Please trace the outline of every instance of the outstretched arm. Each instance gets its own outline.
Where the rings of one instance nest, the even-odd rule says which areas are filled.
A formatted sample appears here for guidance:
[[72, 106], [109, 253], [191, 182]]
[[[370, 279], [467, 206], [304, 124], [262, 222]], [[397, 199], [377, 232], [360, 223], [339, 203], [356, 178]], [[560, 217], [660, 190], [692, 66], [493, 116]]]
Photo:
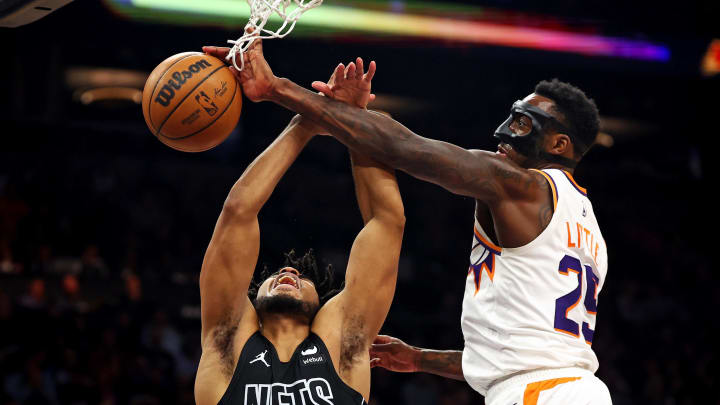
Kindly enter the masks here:
[[462, 370], [462, 351], [448, 350], [442, 351], [420, 348], [408, 345], [400, 339], [384, 335], [378, 335], [370, 349], [371, 367], [380, 367], [397, 372], [425, 372], [453, 379], [465, 381]]
[[203, 261], [200, 277], [202, 339], [204, 349], [210, 336], [212, 342], [228, 338], [228, 329], [237, 326], [239, 320], [254, 312], [247, 293], [257, 261], [259, 248], [259, 228], [257, 215], [290, 165], [294, 162], [301, 151], [314, 134], [314, 128], [303, 122], [301, 117], [296, 116], [289, 125], [267, 149], [252, 162], [232, 188], [225, 202]]
[[394, 295], [405, 220], [403, 205], [394, 173], [391, 169], [363, 155], [353, 152], [351, 156], [358, 205], [365, 225], [356, 238], [351, 249], [345, 280], [345, 289], [338, 295], [337, 300], [342, 303], [343, 311], [342, 315], [347, 323], [346, 332], [357, 334], [365, 348], [370, 344], [382, 325], [388, 312]]
[[[470, 196], [482, 201], [491, 202], [507, 199], [534, 199], [538, 196], [544, 196], [545, 191], [533, 186], [535, 182], [535, 176], [507, 160], [488, 152], [467, 150], [452, 144], [419, 136], [389, 117], [318, 95], [297, 85], [289, 80], [275, 77], [263, 56], [261, 40], [256, 40], [246, 53], [246, 62], [244, 70], [236, 73], [246, 96], [254, 101], [270, 100], [300, 114], [324, 127], [335, 137], [350, 148], [394, 168], [400, 169], [416, 177], [439, 185], [457, 194]], [[228, 48], [204, 47], [204, 51], [221, 58], [227, 54]]]

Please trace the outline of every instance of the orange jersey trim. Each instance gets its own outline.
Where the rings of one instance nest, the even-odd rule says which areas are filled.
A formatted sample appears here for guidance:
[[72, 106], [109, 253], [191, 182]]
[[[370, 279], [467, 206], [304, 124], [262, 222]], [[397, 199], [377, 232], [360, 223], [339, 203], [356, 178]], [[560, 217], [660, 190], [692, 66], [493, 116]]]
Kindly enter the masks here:
[[535, 171], [539, 173], [546, 178], [551, 188], [553, 196], [553, 201], [554, 211], [557, 209], [558, 193], [553, 179], [546, 173], [540, 170], [535, 169], [531, 169], [529, 170]]
[[560, 378], [540, 381], [533, 383], [527, 385], [524, 393], [523, 400], [523, 405], [537, 405], [540, 393], [543, 391], [551, 389], [561, 384], [577, 380], [578, 380], [582, 377], [566, 377], [564, 378]]
[[555, 331], [560, 332], [566, 334], [575, 338], [579, 338], [580, 335], [569, 331], [560, 329], [554, 328]]
[[494, 251], [494, 253], [499, 254], [502, 252], [502, 248], [496, 245], [487, 239], [482, 236], [479, 231], [475, 226], [474, 228], [474, 234], [480, 243], [490, 250]]
[[563, 170], [562, 172], [565, 174], [568, 179], [579, 192], [585, 196], [587, 196], [587, 190], [579, 185], [575, 180], [570, 172]]

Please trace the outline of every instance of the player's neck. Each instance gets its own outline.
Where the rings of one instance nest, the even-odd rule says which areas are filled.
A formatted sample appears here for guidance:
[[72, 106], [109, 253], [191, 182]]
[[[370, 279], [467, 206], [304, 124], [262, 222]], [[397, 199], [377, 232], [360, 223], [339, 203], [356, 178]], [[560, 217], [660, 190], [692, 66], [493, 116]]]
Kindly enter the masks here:
[[569, 174], [574, 174], [574, 168], [570, 168], [557, 163], [545, 162], [541, 162], [537, 164], [535, 168], [539, 170], [548, 169], [559, 169], [571, 173]]
[[274, 345], [279, 357], [281, 361], [285, 362], [289, 361], [294, 351], [301, 342], [306, 339], [310, 332], [310, 325], [304, 322], [301, 322], [291, 317], [279, 315], [269, 315], [262, 321], [261, 333]]

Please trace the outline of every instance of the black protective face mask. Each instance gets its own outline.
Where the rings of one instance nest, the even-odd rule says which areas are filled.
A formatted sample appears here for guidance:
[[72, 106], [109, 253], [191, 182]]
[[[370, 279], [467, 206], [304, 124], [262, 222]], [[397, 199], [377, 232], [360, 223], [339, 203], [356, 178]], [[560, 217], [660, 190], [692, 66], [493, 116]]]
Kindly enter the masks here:
[[[554, 121], [555, 126], [559, 128], [574, 140], [574, 138], [567, 129], [552, 116], [540, 108], [521, 100], [517, 100], [512, 106], [510, 116], [495, 130], [494, 137], [505, 143], [509, 144], [520, 153], [530, 158], [541, 159], [560, 164], [567, 167], [572, 168], [576, 167], [577, 162], [561, 156], [550, 154], [542, 150], [540, 146], [543, 135], [543, 126], [548, 126], [550, 121]], [[521, 133], [516, 133], [511, 130], [510, 126], [514, 120], [519, 115], [523, 115], [529, 118], [532, 123], [532, 128]]]

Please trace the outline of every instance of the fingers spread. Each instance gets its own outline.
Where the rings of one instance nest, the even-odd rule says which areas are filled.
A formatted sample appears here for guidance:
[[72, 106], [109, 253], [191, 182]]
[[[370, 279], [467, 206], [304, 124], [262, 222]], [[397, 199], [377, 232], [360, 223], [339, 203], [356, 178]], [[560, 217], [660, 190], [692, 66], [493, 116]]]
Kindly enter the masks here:
[[336, 68], [334, 74], [333, 72], [334, 80], [334, 84], [337, 85], [344, 83], [345, 79], [345, 68], [344, 64], [340, 63]]
[[364, 77], [365, 82], [370, 82], [372, 79], [375, 73], [376, 69], [376, 63], [375, 61], [371, 61], [369, 65], [368, 70]]
[[364, 66], [362, 58], [358, 57], [356, 61], [357, 68], [355, 78], [359, 80], [362, 79], [364, 72]]
[[325, 95], [332, 98], [333, 97], [333, 93], [329, 85], [325, 83], [318, 81], [314, 81], [311, 85], [313, 89], [314, 89]]
[[350, 62], [345, 71], [345, 78], [348, 79], [354, 79], [355, 77], [356, 66], [354, 62]]

